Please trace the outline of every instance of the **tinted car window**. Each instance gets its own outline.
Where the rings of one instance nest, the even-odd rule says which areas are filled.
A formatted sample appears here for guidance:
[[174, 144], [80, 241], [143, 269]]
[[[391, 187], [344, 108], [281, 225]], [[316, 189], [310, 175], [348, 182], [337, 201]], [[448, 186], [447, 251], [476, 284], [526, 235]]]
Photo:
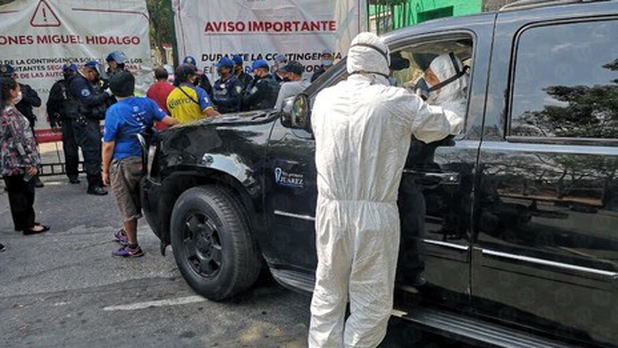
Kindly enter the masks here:
[[517, 43], [512, 93], [510, 135], [515, 136], [574, 138], [593, 138], [618, 139], [618, 44], [618, 20], [575, 23], [569, 23], [529, 28], [522, 33]]

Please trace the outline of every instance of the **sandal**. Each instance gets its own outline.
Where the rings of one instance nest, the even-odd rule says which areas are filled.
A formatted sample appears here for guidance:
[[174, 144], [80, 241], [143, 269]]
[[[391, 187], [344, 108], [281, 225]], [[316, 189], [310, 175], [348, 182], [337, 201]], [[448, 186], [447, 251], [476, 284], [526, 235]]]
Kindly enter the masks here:
[[32, 226], [34, 227], [38, 227], [42, 228], [40, 230], [36, 229], [28, 228], [30, 229], [24, 229], [23, 232], [24, 235], [30, 235], [42, 233], [46, 232], [50, 230], [50, 227], [39, 223], [36, 223]]

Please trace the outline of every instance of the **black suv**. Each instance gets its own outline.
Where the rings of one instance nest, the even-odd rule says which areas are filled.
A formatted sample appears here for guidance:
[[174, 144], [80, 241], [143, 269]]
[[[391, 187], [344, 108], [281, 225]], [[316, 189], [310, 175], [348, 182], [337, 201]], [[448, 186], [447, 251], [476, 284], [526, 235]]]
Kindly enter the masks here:
[[[415, 288], [403, 281], [397, 284], [397, 302], [393, 313], [429, 330], [479, 344], [506, 347], [618, 347], [618, 2], [608, 1], [534, 1], [510, 5], [499, 12], [437, 20], [387, 34], [384, 38], [391, 50], [411, 60], [410, 68], [395, 74], [402, 87], [411, 86], [420, 75], [426, 58], [452, 52], [469, 66], [467, 115], [464, 132], [434, 150], [431, 169], [407, 168], [407, 172], [420, 179], [427, 208], [425, 236], [420, 238], [426, 254], [426, 286]], [[162, 253], [170, 243], [182, 276], [196, 292], [214, 301], [228, 298], [252, 286], [264, 264], [279, 282], [294, 289], [313, 290], [316, 263], [314, 220], [317, 193], [314, 143], [309, 125], [311, 104], [319, 91], [345, 78], [345, 60], [329, 70], [281, 112], [270, 110], [228, 115], [164, 131], [156, 148], [151, 148], [149, 174], [143, 185], [143, 205], [149, 225], [161, 241]], [[410, 248], [403, 235], [401, 249], [404, 255]]]

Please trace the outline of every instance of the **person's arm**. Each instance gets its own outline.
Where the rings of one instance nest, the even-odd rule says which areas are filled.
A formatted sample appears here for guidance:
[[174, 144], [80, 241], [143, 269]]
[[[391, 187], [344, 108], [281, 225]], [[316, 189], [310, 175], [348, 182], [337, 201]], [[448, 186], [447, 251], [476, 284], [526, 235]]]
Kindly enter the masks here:
[[107, 93], [93, 94], [90, 87], [85, 79], [81, 78], [72, 78], [69, 88], [72, 95], [76, 97], [85, 105], [89, 107], [96, 106], [106, 103], [106, 102], [109, 97]]
[[281, 110], [283, 106], [283, 104], [286, 98], [290, 97], [289, 89], [291, 84], [287, 83], [283, 83], [280, 88], [274, 107], [275, 110]]
[[104, 185], [109, 186], [110, 184], [109, 175], [109, 171], [115, 147], [115, 141], [103, 142], [102, 153], [102, 176]]
[[22, 93], [22, 101], [23, 101], [29, 104], [34, 107], [39, 107], [43, 104], [37, 92], [28, 85], [21, 85]]
[[441, 140], [452, 134], [459, 134], [463, 129], [464, 119], [455, 113], [437, 106], [431, 106], [424, 102], [421, 98], [406, 91], [404, 96], [405, 102], [408, 106], [408, 110], [403, 112], [404, 117], [412, 117], [411, 122], [411, 129], [414, 136], [419, 140], [427, 144], [436, 141]]
[[200, 103], [200, 107], [202, 111], [202, 114], [209, 117], [212, 117], [220, 115], [214, 108], [207, 94], [203, 89], [199, 88], [197, 90], [196, 88], [198, 98]]
[[243, 95], [242, 98], [242, 104], [247, 106], [251, 105], [260, 100], [264, 98], [267, 91], [267, 84], [264, 80], [259, 80], [254, 84], [249, 86], [249, 87]]
[[168, 126], [174, 126], [180, 123], [179, 122], [179, 121], [172, 117], [167, 115], [160, 121], [162, 122]]

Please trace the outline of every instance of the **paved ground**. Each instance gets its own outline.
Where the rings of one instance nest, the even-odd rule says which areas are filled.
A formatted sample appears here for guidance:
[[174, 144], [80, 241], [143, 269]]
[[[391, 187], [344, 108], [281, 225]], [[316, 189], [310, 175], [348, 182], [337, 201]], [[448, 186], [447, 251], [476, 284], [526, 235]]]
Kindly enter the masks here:
[[[158, 252], [158, 240], [145, 224], [139, 227], [140, 243], [147, 253], [143, 258], [128, 260], [111, 258], [110, 252], [118, 247], [111, 239], [113, 231], [120, 226], [113, 196], [98, 197], [86, 195], [85, 179], [80, 185], [70, 185], [63, 176], [44, 177], [45, 188], [37, 189], [35, 206], [38, 221], [52, 226], [52, 230], [42, 235], [25, 236], [13, 230], [6, 194], [0, 189], [0, 242], [8, 247], [0, 256], [0, 347], [39, 347], [43, 348], [66, 347], [207, 347], [240, 348], [305, 348], [309, 319], [309, 297], [283, 288], [266, 275], [251, 291], [231, 301], [218, 303], [196, 296], [179, 275], [171, 253], [163, 258]], [[382, 348], [410, 347], [419, 334], [406, 325], [394, 320], [389, 329], [389, 337]], [[422, 333], [423, 340], [414, 346], [428, 348], [461, 347], [453, 342], [447, 342]], [[47, 152], [46, 159], [55, 154]]]

